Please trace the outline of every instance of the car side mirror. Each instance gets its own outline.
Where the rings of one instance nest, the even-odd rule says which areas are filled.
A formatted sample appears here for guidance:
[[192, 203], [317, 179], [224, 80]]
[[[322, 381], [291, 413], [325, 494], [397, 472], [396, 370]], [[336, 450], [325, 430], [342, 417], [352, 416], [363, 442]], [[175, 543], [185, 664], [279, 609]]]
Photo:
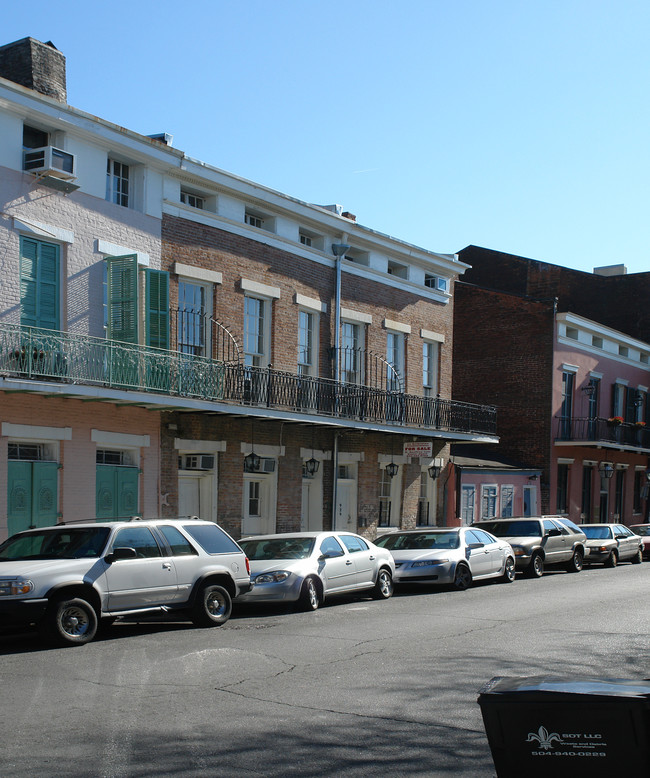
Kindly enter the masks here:
[[471, 549], [476, 549], [483, 548], [485, 544], [478, 542], [474, 542], [476, 543], [471, 543], [467, 546]]
[[550, 537], [554, 537], [559, 536], [562, 534], [560, 529], [554, 528], [547, 531], [546, 536]]
[[118, 547], [113, 549], [113, 551], [104, 557], [105, 561], [109, 564], [120, 560], [137, 558], [137, 553], [135, 549], [130, 547]]

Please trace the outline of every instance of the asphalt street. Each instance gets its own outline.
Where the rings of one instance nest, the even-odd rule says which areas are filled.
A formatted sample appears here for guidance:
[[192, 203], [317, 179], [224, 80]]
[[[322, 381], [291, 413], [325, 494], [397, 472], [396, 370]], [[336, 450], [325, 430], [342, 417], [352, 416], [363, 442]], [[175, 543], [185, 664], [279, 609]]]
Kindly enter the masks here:
[[391, 600], [349, 599], [331, 601], [315, 613], [299, 613], [287, 608], [236, 608], [233, 618], [220, 629], [198, 629], [179, 621], [117, 622], [87, 647], [53, 649], [32, 634], [0, 633], [2, 705], [0, 735], [2, 778], [80, 777], [127, 778], [222, 776], [410, 776], [495, 776], [477, 697], [481, 686], [495, 676], [561, 675], [569, 677], [650, 678], [648, 646], [650, 563], [606, 569], [593, 567], [578, 574], [551, 571], [540, 580], [517, 579], [514, 584], [479, 584], [465, 592], [420, 590], [398, 591]]

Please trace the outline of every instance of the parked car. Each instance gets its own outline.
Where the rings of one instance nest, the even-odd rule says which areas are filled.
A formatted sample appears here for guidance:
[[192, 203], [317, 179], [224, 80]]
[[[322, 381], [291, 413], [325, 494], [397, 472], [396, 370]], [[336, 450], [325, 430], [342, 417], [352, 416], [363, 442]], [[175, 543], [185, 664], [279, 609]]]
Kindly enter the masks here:
[[636, 535], [640, 536], [643, 543], [643, 555], [644, 559], [650, 559], [650, 524], [641, 524], [637, 525], [632, 525], [629, 527]]
[[395, 561], [395, 583], [418, 583], [440, 585], [451, 585], [460, 591], [466, 589], [476, 580], [498, 578], [505, 582], [513, 582], [515, 578], [515, 558], [513, 550], [508, 542], [499, 539], [483, 529], [464, 527], [454, 528], [434, 528], [390, 532], [375, 539], [377, 545], [390, 551]]
[[541, 516], [543, 517], [509, 518], [496, 519], [477, 522], [472, 526], [481, 528], [500, 538], [505, 539], [511, 544], [515, 554], [517, 568], [523, 570], [529, 577], [542, 577], [546, 565], [558, 565], [563, 564], [568, 572], [578, 572], [582, 570], [585, 556], [587, 552], [586, 537], [583, 531], [571, 521], [562, 517]]
[[43, 634], [62, 644], [77, 645], [89, 642], [95, 635], [100, 620], [111, 621], [120, 616], [169, 611], [186, 613], [196, 625], [208, 627], [223, 625], [231, 615], [232, 599], [250, 588], [250, 569], [244, 552], [231, 537], [213, 522], [190, 519], [178, 520], [144, 520], [64, 524], [17, 533], [0, 545], [0, 618], [5, 622], [35, 624]]
[[301, 532], [248, 537], [239, 541], [251, 564], [251, 589], [239, 596], [237, 601], [242, 603], [287, 602], [297, 603], [301, 609], [314, 611], [330, 596], [340, 594], [367, 593], [378, 599], [387, 599], [392, 595], [395, 566], [390, 553], [358, 535], [346, 532]]
[[608, 567], [615, 567], [619, 562], [628, 561], [635, 563], [641, 563], [643, 559], [643, 540], [624, 525], [618, 524], [600, 523], [602, 524], [584, 524], [578, 525], [586, 535], [589, 553], [585, 561], [590, 564], [599, 562]]

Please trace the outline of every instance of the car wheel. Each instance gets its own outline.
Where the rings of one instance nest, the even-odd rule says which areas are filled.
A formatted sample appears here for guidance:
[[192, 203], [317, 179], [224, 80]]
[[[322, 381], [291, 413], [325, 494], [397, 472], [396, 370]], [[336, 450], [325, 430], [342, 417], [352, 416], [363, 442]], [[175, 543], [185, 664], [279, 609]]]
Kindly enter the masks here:
[[636, 554], [632, 559], [632, 563], [635, 564], [641, 564], [643, 561], [643, 555], [641, 550], [639, 549]]
[[613, 550], [605, 561], [604, 563], [605, 567], [613, 568], [617, 566], [618, 560], [618, 554]]
[[231, 615], [232, 607], [232, 601], [230, 596], [226, 589], [221, 586], [212, 584], [208, 584], [201, 587], [197, 593], [196, 600], [192, 612], [192, 620], [195, 625], [201, 627], [208, 627], [219, 626], [225, 623]]
[[542, 577], [544, 570], [544, 560], [539, 552], [535, 552], [533, 555], [526, 571], [527, 577], [537, 578]]
[[42, 627], [44, 634], [62, 645], [82, 645], [91, 641], [96, 635], [98, 624], [97, 615], [92, 605], [82, 598], [73, 598], [54, 600], [48, 607]]
[[301, 610], [308, 611], [316, 611], [320, 604], [320, 599], [317, 585], [312, 577], [307, 577], [303, 583], [298, 603]]
[[462, 591], [468, 589], [472, 583], [472, 575], [468, 566], [460, 562], [456, 567], [454, 576], [453, 587], [457, 590]]
[[566, 570], [571, 573], [580, 572], [583, 567], [583, 554], [579, 549], [575, 549], [569, 562], [567, 563]]
[[391, 571], [385, 568], [379, 570], [376, 583], [373, 592], [373, 597], [376, 599], [387, 599], [391, 597], [393, 593], [393, 584]]
[[516, 570], [514, 557], [507, 557], [505, 562], [504, 571], [502, 576], [501, 581], [505, 583], [511, 583], [515, 581], [515, 574]]

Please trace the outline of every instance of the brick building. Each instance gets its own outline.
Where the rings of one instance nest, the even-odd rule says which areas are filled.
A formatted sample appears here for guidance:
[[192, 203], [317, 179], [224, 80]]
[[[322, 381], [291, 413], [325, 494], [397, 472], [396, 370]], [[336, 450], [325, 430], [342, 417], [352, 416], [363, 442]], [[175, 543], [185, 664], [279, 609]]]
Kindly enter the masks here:
[[[630, 524], [645, 520], [648, 514], [647, 479], [650, 438], [645, 426], [648, 419], [648, 387], [650, 383], [650, 338], [642, 338], [644, 313], [639, 290], [647, 286], [650, 274], [625, 275], [623, 267], [604, 268], [589, 274], [472, 246], [458, 253], [471, 266], [455, 289], [454, 392], [470, 399], [480, 398], [498, 407], [499, 454], [540, 475], [531, 486], [539, 488], [538, 512], [565, 514], [576, 522], [623, 521]], [[494, 511], [499, 515], [499, 479], [494, 478]], [[492, 510], [483, 500], [475, 515], [487, 518]]]
[[199, 514], [224, 524], [233, 533], [337, 526], [374, 533], [377, 527], [445, 521], [439, 475], [447, 466], [450, 442], [496, 442], [494, 408], [452, 395], [453, 287], [467, 266], [455, 256], [428, 251], [364, 227], [340, 207], [305, 203], [195, 160], [173, 147], [169, 135], [142, 136], [67, 105], [65, 59], [52, 45], [27, 38], [0, 48], [0, 251], [3, 274], [0, 303], [0, 537], [25, 527], [85, 518]]

